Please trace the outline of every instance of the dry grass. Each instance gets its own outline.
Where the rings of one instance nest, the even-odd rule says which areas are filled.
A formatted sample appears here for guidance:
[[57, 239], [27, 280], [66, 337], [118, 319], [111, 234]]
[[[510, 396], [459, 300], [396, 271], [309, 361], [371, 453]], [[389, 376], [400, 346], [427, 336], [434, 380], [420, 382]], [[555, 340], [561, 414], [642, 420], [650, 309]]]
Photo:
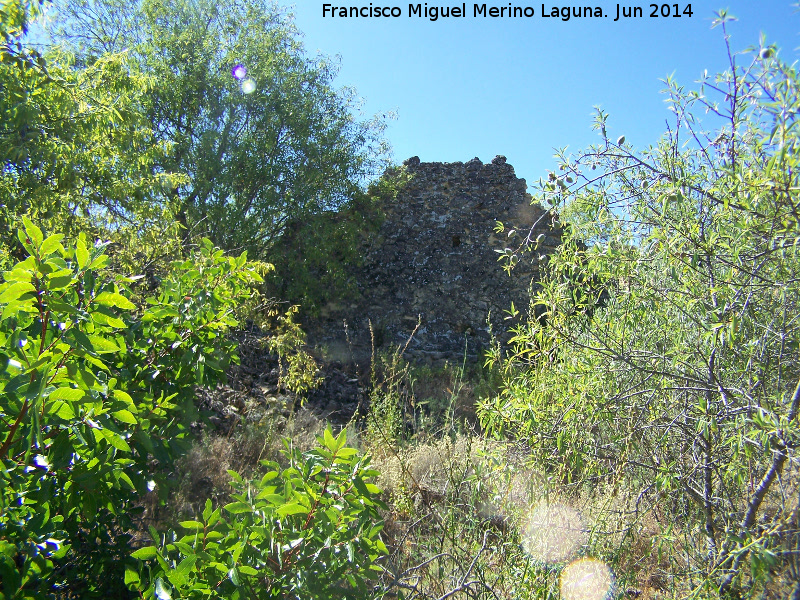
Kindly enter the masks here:
[[247, 477], [258, 469], [260, 460], [269, 460], [284, 463], [282, 438], [289, 438], [293, 446], [302, 452], [311, 449], [315, 444], [316, 436], [321, 435], [325, 425], [310, 410], [301, 408], [293, 416], [285, 427], [279, 430], [265, 423], [249, 424], [225, 435], [213, 433], [207, 434], [195, 443], [187, 454], [176, 464], [176, 470], [180, 475], [180, 480], [169, 502], [171, 512], [176, 515], [196, 515], [201, 512], [207, 498], [217, 504], [226, 501], [231, 490], [229, 483], [231, 478], [227, 470], [233, 470]]
[[[712, 591], [691, 595], [702, 574], [695, 574], [693, 581], [685, 575], [691, 568], [686, 556], [697, 552], [702, 532], [691, 532], [674, 508], [653, 497], [645, 498], [621, 485], [574, 486], [557, 484], [543, 473], [527, 467], [525, 448], [463, 435], [390, 451], [384, 447], [375, 461], [390, 503], [386, 531], [392, 555], [389, 564], [394, 577], [412, 589], [411, 598], [438, 598], [458, 587], [460, 577], [472, 564], [475, 586], [454, 597], [497, 598], [538, 598], [551, 593], [555, 597], [576, 597], [573, 583], [583, 578], [606, 582], [606, 573], [613, 574], [613, 595], [617, 598], [659, 599], [716, 597]], [[746, 589], [744, 598], [787, 598], [793, 585], [788, 573], [787, 560], [781, 560], [770, 576]], [[768, 532], [772, 515], [798, 494], [788, 472], [771, 499], [762, 528]], [[481, 551], [481, 539], [487, 539], [492, 552]]]

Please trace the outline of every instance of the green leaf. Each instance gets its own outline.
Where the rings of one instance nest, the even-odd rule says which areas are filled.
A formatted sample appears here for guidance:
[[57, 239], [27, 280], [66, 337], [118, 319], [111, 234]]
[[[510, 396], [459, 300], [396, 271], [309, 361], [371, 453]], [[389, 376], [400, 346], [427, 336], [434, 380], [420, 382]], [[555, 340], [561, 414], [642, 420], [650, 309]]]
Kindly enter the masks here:
[[40, 248], [43, 241], [43, 236], [42, 232], [31, 220], [26, 217], [23, 217], [23, 222], [26, 235], [30, 238], [36, 248]]
[[[127, 452], [131, 451], [130, 447], [122, 436], [107, 429], [99, 430], [101, 436], [107, 440], [111, 446], [119, 450]], [[93, 430], [94, 432], [99, 431], [97, 430]]]
[[138, 425], [138, 421], [134, 415], [130, 411], [123, 409], [111, 413], [116, 420], [126, 424], [133, 425]]
[[71, 275], [62, 275], [64, 276], [55, 277], [48, 280], [48, 287], [51, 291], [60, 290], [67, 287], [74, 281], [74, 277]]
[[368, 491], [373, 494], [380, 494], [381, 492], [380, 488], [379, 487], [375, 485], [370, 483], [366, 483], [365, 486]]
[[135, 310], [135, 305], [119, 293], [109, 292], [102, 292], [93, 299], [96, 303], [107, 306], [112, 306], [126, 310]]
[[211, 514], [207, 519], [207, 523], [208, 527], [212, 527], [220, 520], [221, 514], [221, 510], [218, 508], [211, 513]]
[[286, 501], [285, 497], [281, 494], [274, 494], [274, 486], [271, 486], [271, 488], [263, 491], [256, 497], [261, 500], [265, 500], [273, 505], [278, 506], [282, 505]]
[[70, 431], [66, 430], [62, 430], [56, 437], [49, 450], [49, 457], [54, 470], [58, 471], [66, 468], [71, 463], [74, 453], [72, 443], [70, 439]]
[[190, 521], [180, 521], [180, 525], [186, 529], [195, 530], [203, 530], [204, 526], [202, 522], [194, 521], [188, 520]]
[[207, 497], [205, 504], [202, 514], [203, 520], [207, 522], [213, 511], [213, 506], [211, 500]]
[[179, 589], [187, 585], [187, 580], [184, 574], [174, 569], [166, 570], [166, 574], [169, 581], [175, 588]]
[[48, 406], [48, 412], [57, 416], [62, 419], [69, 421], [75, 419], [76, 413], [68, 403], [61, 401], [50, 402]]
[[122, 481], [128, 486], [130, 490], [135, 492], [136, 489], [132, 481], [128, 475], [124, 471], [120, 471], [116, 473], [118, 480]]
[[116, 389], [112, 390], [112, 396], [116, 399], [122, 401], [127, 404], [132, 412], [138, 412], [134, 403], [130, 395], [124, 391]]
[[288, 504], [278, 507], [276, 512], [281, 516], [287, 516], [297, 514], [305, 514], [309, 512], [308, 508], [296, 503], [291, 503], [293, 504]]
[[222, 563], [216, 561], [209, 563], [209, 565], [216, 569], [219, 573], [227, 575], [228, 571], [228, 566]]
[[46, 256], [50, 254], [56, 250], [63, 249], [60, 241], [64, 238], [64, 234], [55, 234], [50, 236], [42, 242], [41, 249], [40, 251], [42, 256]]
[[336, 438], [336, 446], [335, 450], [337, 453], [342, 449], [345, 444], [347, 440], [346, 435], [347, 431], [346, 429], [342, 429], [339, 434]]
[[336, 441], [334, 437], [333, 439], [332, 433], [329, 427], [326, 427], [324, 431], [324, 443], [327, 448], [332, 452], [336, 450]]
[[37, 290], [31, 283], [25, 282], [18, 282], [12, 284], [0, 287], [0, 303], [7, 304], [18, 299], [25, 294]]
[[98, 270], [105, 268], [109, 262], [109, 258], [106, 254], [101, 254], [94, 259], [89, 266], [89, 269]]
[[83, 239], [78, 239], [76, 245], [76, 257], [79, 269], [83, 271], [88, 264], [90, 255], [85, 243]]
[[192, 570], [194, 566], [198, 559], [198, 557], [194, 555], [190, 555], [185, 558], [181, 562], [177, 567], [177, 571], [185, 576], [188, 572]]
[[111, 340], [109, 338], [97, 335], [89, 335], [88, 337], [95, 351], [100, 354], [105, 353], [115, 353], [120, 351], [120, 348]]
[[49, 394], [48, 399], [53, 401], [55, 400], [78, 401], [82, 399], [85, 395], [85, 391], [84, 390], [66, 387], [59, 387]]
[[89, 337], [82, 331], [76, 328], [70, 328], [68, 331], [68, 336], [71, 336], [77, 344], [78, 346], [91, 353], [95, 353], [94, 347]]
[[347, 459], [357, 454], [358, 450], [354, 448], [346, 447], [338, 450], [336, 456], [340, 459]]
[[106, 314], [97, 310], [96, 312], [92, 313], [92, 319], [97, 323], [101, 325], [106, 325], [110, 327], [121, 329], [125, 329], [127, 327], [124, 321], [114, 316]]
[[[278, 477], [279, 473], [276, 471], [269, 471], [263, 476], [261, 480], [261, 484], [264, 485], [268, 482], [277, 477]], [[272, 466], [270, 465], [264, 465], [267, 466]]]
[[241, 514], [253, 511], [252, 507], [248, 504], [243, 502], [234, 502], [229, 504], [224, 507], [225, 510], [232, 514]]
[[124, 582], [126, 586], [138, 584], [140, 581], [140, 577], [137, 571], [130, 567], [131, 566], [126, 566], [124, 578]]
[[139, 560], [149, 560], [156, 557], [158, 551], [155, 546], [149, 546], [138, 549], [130, 555]]

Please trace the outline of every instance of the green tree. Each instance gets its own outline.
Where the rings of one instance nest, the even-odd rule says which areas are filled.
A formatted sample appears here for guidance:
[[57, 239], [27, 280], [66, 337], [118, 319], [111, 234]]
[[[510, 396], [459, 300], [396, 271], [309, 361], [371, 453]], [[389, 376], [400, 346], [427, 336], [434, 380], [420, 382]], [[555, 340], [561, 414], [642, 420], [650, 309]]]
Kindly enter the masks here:
[[[160, 171], [154, 174], [154, 162], [165, 155], [167, 147], [155, 139], [143, 112], [143, 98], [150, 88], [151, 79], [135, 69], [126, 54], [106, 54], [88, 64], [77, 62], [72, 54], [55, 49], [43, 54], [26, 46], [25, 27], [8, 25], [14, 32], [14, 41], [0, 45], [0, 239], [0, 265], [9, 260], [9, 254], [19, 247], [12, 233], [22, 225], [21, 217], [26, 216], [47, 229], [71, 235], [83, 230], [94, 237], [109, 238], [140, 248], [154, 230], [159, 232], [159, 250], [169, 247], [171, 217], [160, 193], [179, 184], [183, 179]], [[17, 7], [15, 15], [36, 13], [40, 6], [11, 3], [3, 7]]]
[[24, 61], [3, 60], [0, 64], [0, 139], [2, 167], [0, 174], [0, 225], [5, 254], [15, 247], [16, 241], [11, 234], [20, 225], [23, 214], [48, 228], [73, 235], [82, 230], [99, 237], [114, 230], [118, 238], [125, 228], [140, 230], [154, 222], [164, 226], [164, 207], [158, 205], [158, 190], [172, 185], [180, 179], [152, 174], [152, 164], [165, 148], [154, 142], [148, 125], [142, 118], [140, 102], [149, 85], [147, 78], [131, 70], [125, 55], [107, 55], [85, 68], [77, 68], [72, 57], [66, 54], [53, 52]]
[[[69, 39], [83, 59], [128, 49], [138, 66], [155, 81], [147, 99], [146, 113], [159, 140], [171, 145], [171, 152], [158, 166], [165, 172], [186, 174], [189, 180], [168, 190], [167, 198], [187, 242], [194, 234], [206, 235], [223, 248], [246, 248], [254, 257], [265, 257], [288, 223], [325, 210], [335, 210], [347, 204], [365, 177], [374, 173], [383, 149], [380, 121], [360, 121], [354, 116], [355, 100], [354, 91], [332, 87], [337, 66], [326, 58], [307, 58], [291, 20], [268, 1], [246, 2], [241, 0], [157, 2], [150, 0], [135, 3], [75, 0], [59, 3], [64, 39]], [[231, 72], [239, 64], [246, 70], [246, 79], [238, 82]]]
[[[555, 207], [566, 226], [563, 246], [550, 259], [541, 290], [532, 298], [534, 318], [516, 330], [510, 355], [502, 360], [506, 374], [504, 391], [480, 409], [484, 425], [527, 440], [536, 460], [565, 483], [580, 485], [611, 481], [635, 497], [638, 517], [655, 510], [667, 520], [662, 531], [676, 580], [699, 591], [751, 593], [778, 566], [784, 569], [797, 557], [799, 505], [788, 467], [796, 456], [800, 399], [800, 310], [799, 199], [798, 71], [775, 58], [775, 48], [762, 47], [730, 55], [730, 71], [701, 81], [699, 90], [686, 91], [669, 79], [667, 92], [674, 123], [657, 146], [636, 152], [622, 138], [609, 139], [606, 114], [599, 111], [596, 123], [603, 143], [573, 156], [561, 155], [562, 172], [540, 181], [538, 199]], [[723, 11], [716, 22], [724, 27], [728, 17]], [[794, 595], [800, 594], [800, 580], [794, 579]]]
[[0, 37], [2, 37], [4, 45], [10, 45], [17, 38], [27, 33], [30, 21], [38, 15], [46, 0], [36, 0], [32, 1], [26, 0], [4, 0], [0, 6]]

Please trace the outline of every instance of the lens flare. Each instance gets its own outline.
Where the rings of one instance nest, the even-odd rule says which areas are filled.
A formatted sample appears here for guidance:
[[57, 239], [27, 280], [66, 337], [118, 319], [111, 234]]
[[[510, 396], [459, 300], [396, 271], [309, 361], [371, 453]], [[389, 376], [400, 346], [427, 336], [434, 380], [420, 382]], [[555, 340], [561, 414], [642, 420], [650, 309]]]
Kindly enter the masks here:
[[523, 534], [523, 546], [526, 552], [535, 560], [547, 563], [558, 563], [568, 559], [587, 541], [587, 535], [580, 516], [578, 512], [567, 506], [555, 504], [540, 504], [529, 513]]
[[614, 579], [610, 568], [602, 562], [591, 558], [586, 558], [572, 562], [561, 572], [560, 583], [561, 596], [565, 600], [608, 600], [614, 595]]
[[242, 81], [241, 87], [243, 94], [250, 94], [256, 90], [256, 84], [254, 80], [250, 78], [248, 78]]
[[246, 75], [247, 71], [245, 67], [240, 64], [235, 65], [232, 70], [232, 75], [237, 81], [241, 81]]

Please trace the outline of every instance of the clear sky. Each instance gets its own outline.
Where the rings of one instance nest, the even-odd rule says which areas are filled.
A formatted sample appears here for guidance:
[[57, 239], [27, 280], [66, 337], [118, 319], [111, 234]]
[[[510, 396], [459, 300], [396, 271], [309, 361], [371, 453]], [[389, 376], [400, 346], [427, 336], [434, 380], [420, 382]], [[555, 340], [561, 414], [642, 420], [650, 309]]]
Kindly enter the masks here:
[[[650, 18], [649, 2], [627, 3], [621, 6], [641, 6], [644, 17], [614, 21], [618, 4], [599, 0], [577, 0], [543, 4], [548, 13], [553, 6], [601, 6], [608, 18], [541, 18], [542, 2], [511, 2], [512, 6], [533, 7], [534, 18], [473, 18], [473, 3], [466, 2], [467, 18], [441, 18], [437, 21], [408, 16], [408, 3], [386, 0], [339, 0], [334, 6], [396, 6], [402, 8], [402, 18], [323, 18], [323, 0], [303, 0], [292, 7], [308, 53], [342, 57], [338, 85], [355, 87], [362, 98], [364, 115], [397, 113], [387, 130], [396, 163], [416, 154], [424, 161], [466, 161], [477, 155], [484, 163], [503, 153], [519, 175], [531, 182], [555, 166], [552, 148], [568, 146], [575, 151], [600, 139], [591, 128], [593, 106], [600, 105], [609, 113], [609, 136], [623, 135], [638, 148], [655, 143], [666, 128], [667, 112], [660, 80], [671, 74], [689, 89], [706, 69], [712, 74], [727, 67], [722, 28], [710, 29], [715, 10], [726, 8], [739, 19], [729, 25], [732, 49], [740, 50], [759, 43], [760, 34], [779, 46], [781, 58], [793, 63], [798, 56], [800, 17], [792, 0], [707, 0], [678, 3], [681, 12], [691, 3], [693, 17]], [[429, 6], [458, 6], [462, 3], [427, 2]], [[497, 2], [494, 6], [507, 7], [509, 3]]]

